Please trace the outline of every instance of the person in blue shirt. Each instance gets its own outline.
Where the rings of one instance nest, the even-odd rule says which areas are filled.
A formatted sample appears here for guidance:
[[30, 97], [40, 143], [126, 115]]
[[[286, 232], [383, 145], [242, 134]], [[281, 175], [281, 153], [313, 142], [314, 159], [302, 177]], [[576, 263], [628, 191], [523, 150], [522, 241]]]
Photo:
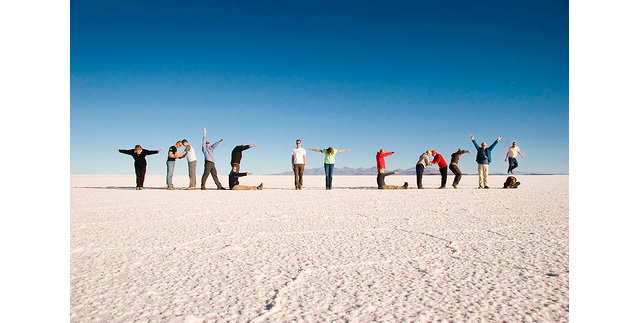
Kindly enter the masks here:
[[476, 160], [478, 166], [479, 184], [479, 188], [483, 188], [488, 189], [489, 187], [487, 186], [489, 169], [489, 165], [491, 162], [491, 151], [502, 138], [501, 136], [498, 136], [494, 143], [488, 147], [486, 142], [482, 142], [480, 147], [476, 142], [473, 134], [471, 132], [470, 137], [477, 151]]
[[206, 191], [206, 181], [211, 173], [218, 190], [219, 189], [225, 189], [220, 182], [217, 175], [217, 171], [215, 166], [213, 150], [225, 139], [223, 138], [211, 145], [207, 138], [207, 131], [204, 127], [203, 132], [202, 150], [204, 154], [205, 158], [204, 171], [203, 175], [201, 179], [201, 189]]
[[257, 186], [253, 186], [239, 185], [239, 177], [247, 176], [253, 174], [249, 172], [238, 173], [238, 165], [233, 165], [231, 171], [229, 174], [229, 189], [234, 190], [260, 190], [264, 187], [263, 186], [262, 182], [261, 184]]

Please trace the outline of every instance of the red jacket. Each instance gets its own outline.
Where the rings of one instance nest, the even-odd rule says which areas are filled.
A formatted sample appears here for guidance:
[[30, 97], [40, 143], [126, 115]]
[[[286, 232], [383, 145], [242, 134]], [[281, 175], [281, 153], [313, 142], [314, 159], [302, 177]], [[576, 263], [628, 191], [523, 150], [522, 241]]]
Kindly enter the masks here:
[[395, 152], [387, 152], [381, 153], [379, 152], [376, 154], [377, 166], [378, 169], [382, 169], [382, 168], [386, 169], [386, 166], [384, 158], [394, 153]]
[[434, 164], [438, 164], [439, 168], [446, 167], [447, 167], [447, 164], [445, 160], [441, 154], [434, 150], [432, 150], [433, 159], [432, 159], [431, 163]]

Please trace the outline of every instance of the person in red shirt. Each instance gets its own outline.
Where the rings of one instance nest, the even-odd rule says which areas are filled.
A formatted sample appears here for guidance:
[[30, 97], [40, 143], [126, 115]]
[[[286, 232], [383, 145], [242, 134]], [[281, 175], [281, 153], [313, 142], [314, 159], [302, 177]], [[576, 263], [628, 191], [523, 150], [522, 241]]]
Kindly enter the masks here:
[[380, 149], [380, 150], [376, 155], [377, 167], [378, 173], [384, 173], [386, 168], [386, 166], [384, 158], [393, 154], [395, 153], [393, 152], [385, 152], [384, 149]]
[[433, 158], [431, 162], [432, 164], [436, 164], [438, 165], [441, 176], [441, 185], [438, 189], [444, 189], [446, 185], [447, 177], [447, 166], [448, 166], [443, 156], [436, 151], [437, 150], [432, 150], [431, 153], [433, 156]]

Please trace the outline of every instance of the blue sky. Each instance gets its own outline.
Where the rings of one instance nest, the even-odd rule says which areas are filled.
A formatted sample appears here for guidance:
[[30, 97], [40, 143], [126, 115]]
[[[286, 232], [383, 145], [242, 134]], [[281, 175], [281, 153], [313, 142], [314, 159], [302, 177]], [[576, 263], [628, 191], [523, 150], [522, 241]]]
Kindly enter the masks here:
[[[376, 151], [382, 147], [397, 154], [387, 158], [387, 168], [412, 168], [424, 149], [435, 149], [448, 156], [458, 148], [473, 150], [468, 133], [490, 143], [500, 134], [504, 139], [495, 149], [491, 171], [507, 170], [503, 157], [511, 141], [517, 141], [526, 157], [521, 163], [520, 171], [568, 173], [568, 1], [397, 1], [391, 2], [347, 1], [164, 1], [144, 2], [71, 0], [71, 174], [133, 174], [133, 158], [117, 153], [114, 148], [131, 148], [137, 143], [148, 149], [162, 148], [162, 154], [148, 157], [148, 174], [164, 174], [167, 149], [178, 139], [187, 138], [198, 148], [200, 164], [204, 160], [199, 148], [203, 126], [214, 138], [226, 138], [216, 151], [219, 172], [227, 173], [230, 151], [237, 144], [255, 143], [259, 146], [244, 153], [243, 169], [263, 174], [290, 170], [290, 153], [296, 138], [302, 138], [304, 147], [324, 148], [330, 146], [353, 150], [337, 157], [337, 167], [374, 167]], [[474, 156], [466, 155], [459, 164], [464, 172], [475, 172]], [[322, 155], [308, 151], [309, 167], [322, 167]], [[179, 161], [176, 174], [187, 174], [186, 162]]]

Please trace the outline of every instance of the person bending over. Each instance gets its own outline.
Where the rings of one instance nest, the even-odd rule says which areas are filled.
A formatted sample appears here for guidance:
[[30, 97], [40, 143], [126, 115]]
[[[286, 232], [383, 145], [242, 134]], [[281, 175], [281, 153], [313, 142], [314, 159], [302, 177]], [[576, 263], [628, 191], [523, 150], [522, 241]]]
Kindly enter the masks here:
[[250, 144], [248, 145], [241, 145], [235, 146], [231, 153], [231, 159], [230, 163], [232, 167], [236, 165], [239, 172], [240, 167], [240, 163], [242, 158], [242, 153], [243, 151], [256, 146], [256, 144]]
[[432, 150], [431, 153], [434, 157], [431, 163], [433, 164], [437, 164], [439, 168], [439, 171], [441, 175], [441, 184], [439, 188], [440, 189], [445, 189], [446, 185], [447, 177], [447, 166], [448, 166], [443, 156], [436, 151], [437, 150]]
[[451, 156], [451, 160], [449, 166], [449, 168], [455, 176], [452, 186], [456, 189], [462, 177], [462, 173], [458, 167], [458, 162], [460, 157], [464, 154], [469, 153], [469, 151], [468, 150], [464, 150], [458, 149], [458, 151], [454, 152]]

